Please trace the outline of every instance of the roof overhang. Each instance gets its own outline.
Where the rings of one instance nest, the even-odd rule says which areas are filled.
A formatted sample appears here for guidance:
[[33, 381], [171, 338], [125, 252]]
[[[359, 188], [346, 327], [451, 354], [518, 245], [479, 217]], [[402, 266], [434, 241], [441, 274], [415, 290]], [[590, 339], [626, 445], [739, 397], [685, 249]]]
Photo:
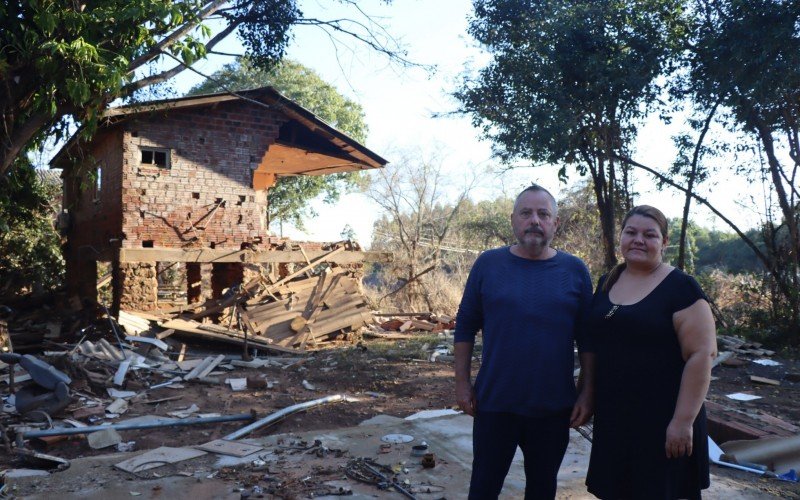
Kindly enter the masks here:
[[[310, 111], [284, 96], [272, 87], [264, 87], [259, 89], [184, 97], [110, 108], [103, 113], [101, 127], [111, 127], [132, 118], [156, 113], [215, 106], [232, 101], [245, 101], [283, 114], [305, 129], [326, 147], [316, 148], [284, 141], [271, 145], [258, 170], [279, 175], [315, 175], [380, 168], [388, 162], [356, 140], [325, 122]], [[78, 131], [51, 161], [51, 168], [62, 168], [76, 148], [85, 141]]]

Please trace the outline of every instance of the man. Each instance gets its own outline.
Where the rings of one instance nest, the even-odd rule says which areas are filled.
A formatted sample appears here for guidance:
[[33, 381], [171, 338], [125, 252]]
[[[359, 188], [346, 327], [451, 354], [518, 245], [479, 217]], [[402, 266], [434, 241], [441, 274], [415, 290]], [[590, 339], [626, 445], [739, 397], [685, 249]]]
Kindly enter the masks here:
[[[557, 473], [569, 440], [569, 428], [584, 424], [592, 415], [593, 355], [581, 323], [592, 298], [591, 278], [585, 265], [580, 259], [550, 246], [559, 223], [555, 198], [545, 189], [535, 184], [522, 191], [515, 201], [511, 221], [517, 244], [486, 251], [477, 259], [469, 275], [456, 321], [455, 350], [456, 399], [461, 409], [474, 417], [473, 429], [474, 457], [470, 489], [470, 499], [497, 498], [518, 445], [523, 451], [526, 479], [526, 499], [555, 498]], [[475, 335], [481, 329], [483, 337], [482, 363], [473, 387], [470, 374]], [[573, 346], [577, 339], [582, 370], [578, 395], [573, 378]]]

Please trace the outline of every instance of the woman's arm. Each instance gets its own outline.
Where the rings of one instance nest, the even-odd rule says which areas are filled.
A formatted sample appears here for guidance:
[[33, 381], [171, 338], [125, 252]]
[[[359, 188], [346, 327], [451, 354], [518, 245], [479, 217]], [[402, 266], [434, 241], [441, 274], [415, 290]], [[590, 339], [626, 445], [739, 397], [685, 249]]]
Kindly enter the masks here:
[[665, 446], [667, 457], [679, 457], [692, 454], [692, 443], [693, 423], [699, 412], [709, 387], [712, 362], [717, 355], [714, 319], [708, 303], [700, 298], [692, 305], [673, 314], [673, 322], [685, 363], [676, 406], [672, 419], [667, 429]]

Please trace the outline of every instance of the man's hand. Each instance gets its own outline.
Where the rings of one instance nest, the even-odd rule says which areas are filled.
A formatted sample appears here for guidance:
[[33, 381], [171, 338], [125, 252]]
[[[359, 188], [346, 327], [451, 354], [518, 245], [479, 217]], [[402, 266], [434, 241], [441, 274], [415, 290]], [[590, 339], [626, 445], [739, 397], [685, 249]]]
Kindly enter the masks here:
[[460, 381], [456, 380], [456, 400], [459, 407], [463, 412], [474, 417], [477, 407], [477, 402], [474, 389], [472, 385], [469, 381]]
[[593, 414], [594, 408], [593, 397], [589, 395], [589, 391], [584, 390], [580, 392], [573, 408], [570, 420], [570, 427], [576, 428], [587, 423]]
[[477, 401], [474, 389], [471, 382], [470, 369], [471, 371], [471, 360], [474, 344], [471, 342], [455, 342], [454, 346], [455, 362], [455, 389], [456, 401], [461, 410], [467, 414], [474, 417], [477, 409]]

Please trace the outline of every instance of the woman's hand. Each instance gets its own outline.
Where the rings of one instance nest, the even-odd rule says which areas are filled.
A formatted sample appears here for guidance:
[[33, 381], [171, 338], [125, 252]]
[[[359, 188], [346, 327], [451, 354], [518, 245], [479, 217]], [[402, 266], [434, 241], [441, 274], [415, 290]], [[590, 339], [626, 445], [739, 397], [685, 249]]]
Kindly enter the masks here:
[[665, 450], [668, 458], [677, 458], [685, 456], [691, 456], [692, 452], [693, 434], [692, 422], [686, 423], [673, 419], [667, 427]]

